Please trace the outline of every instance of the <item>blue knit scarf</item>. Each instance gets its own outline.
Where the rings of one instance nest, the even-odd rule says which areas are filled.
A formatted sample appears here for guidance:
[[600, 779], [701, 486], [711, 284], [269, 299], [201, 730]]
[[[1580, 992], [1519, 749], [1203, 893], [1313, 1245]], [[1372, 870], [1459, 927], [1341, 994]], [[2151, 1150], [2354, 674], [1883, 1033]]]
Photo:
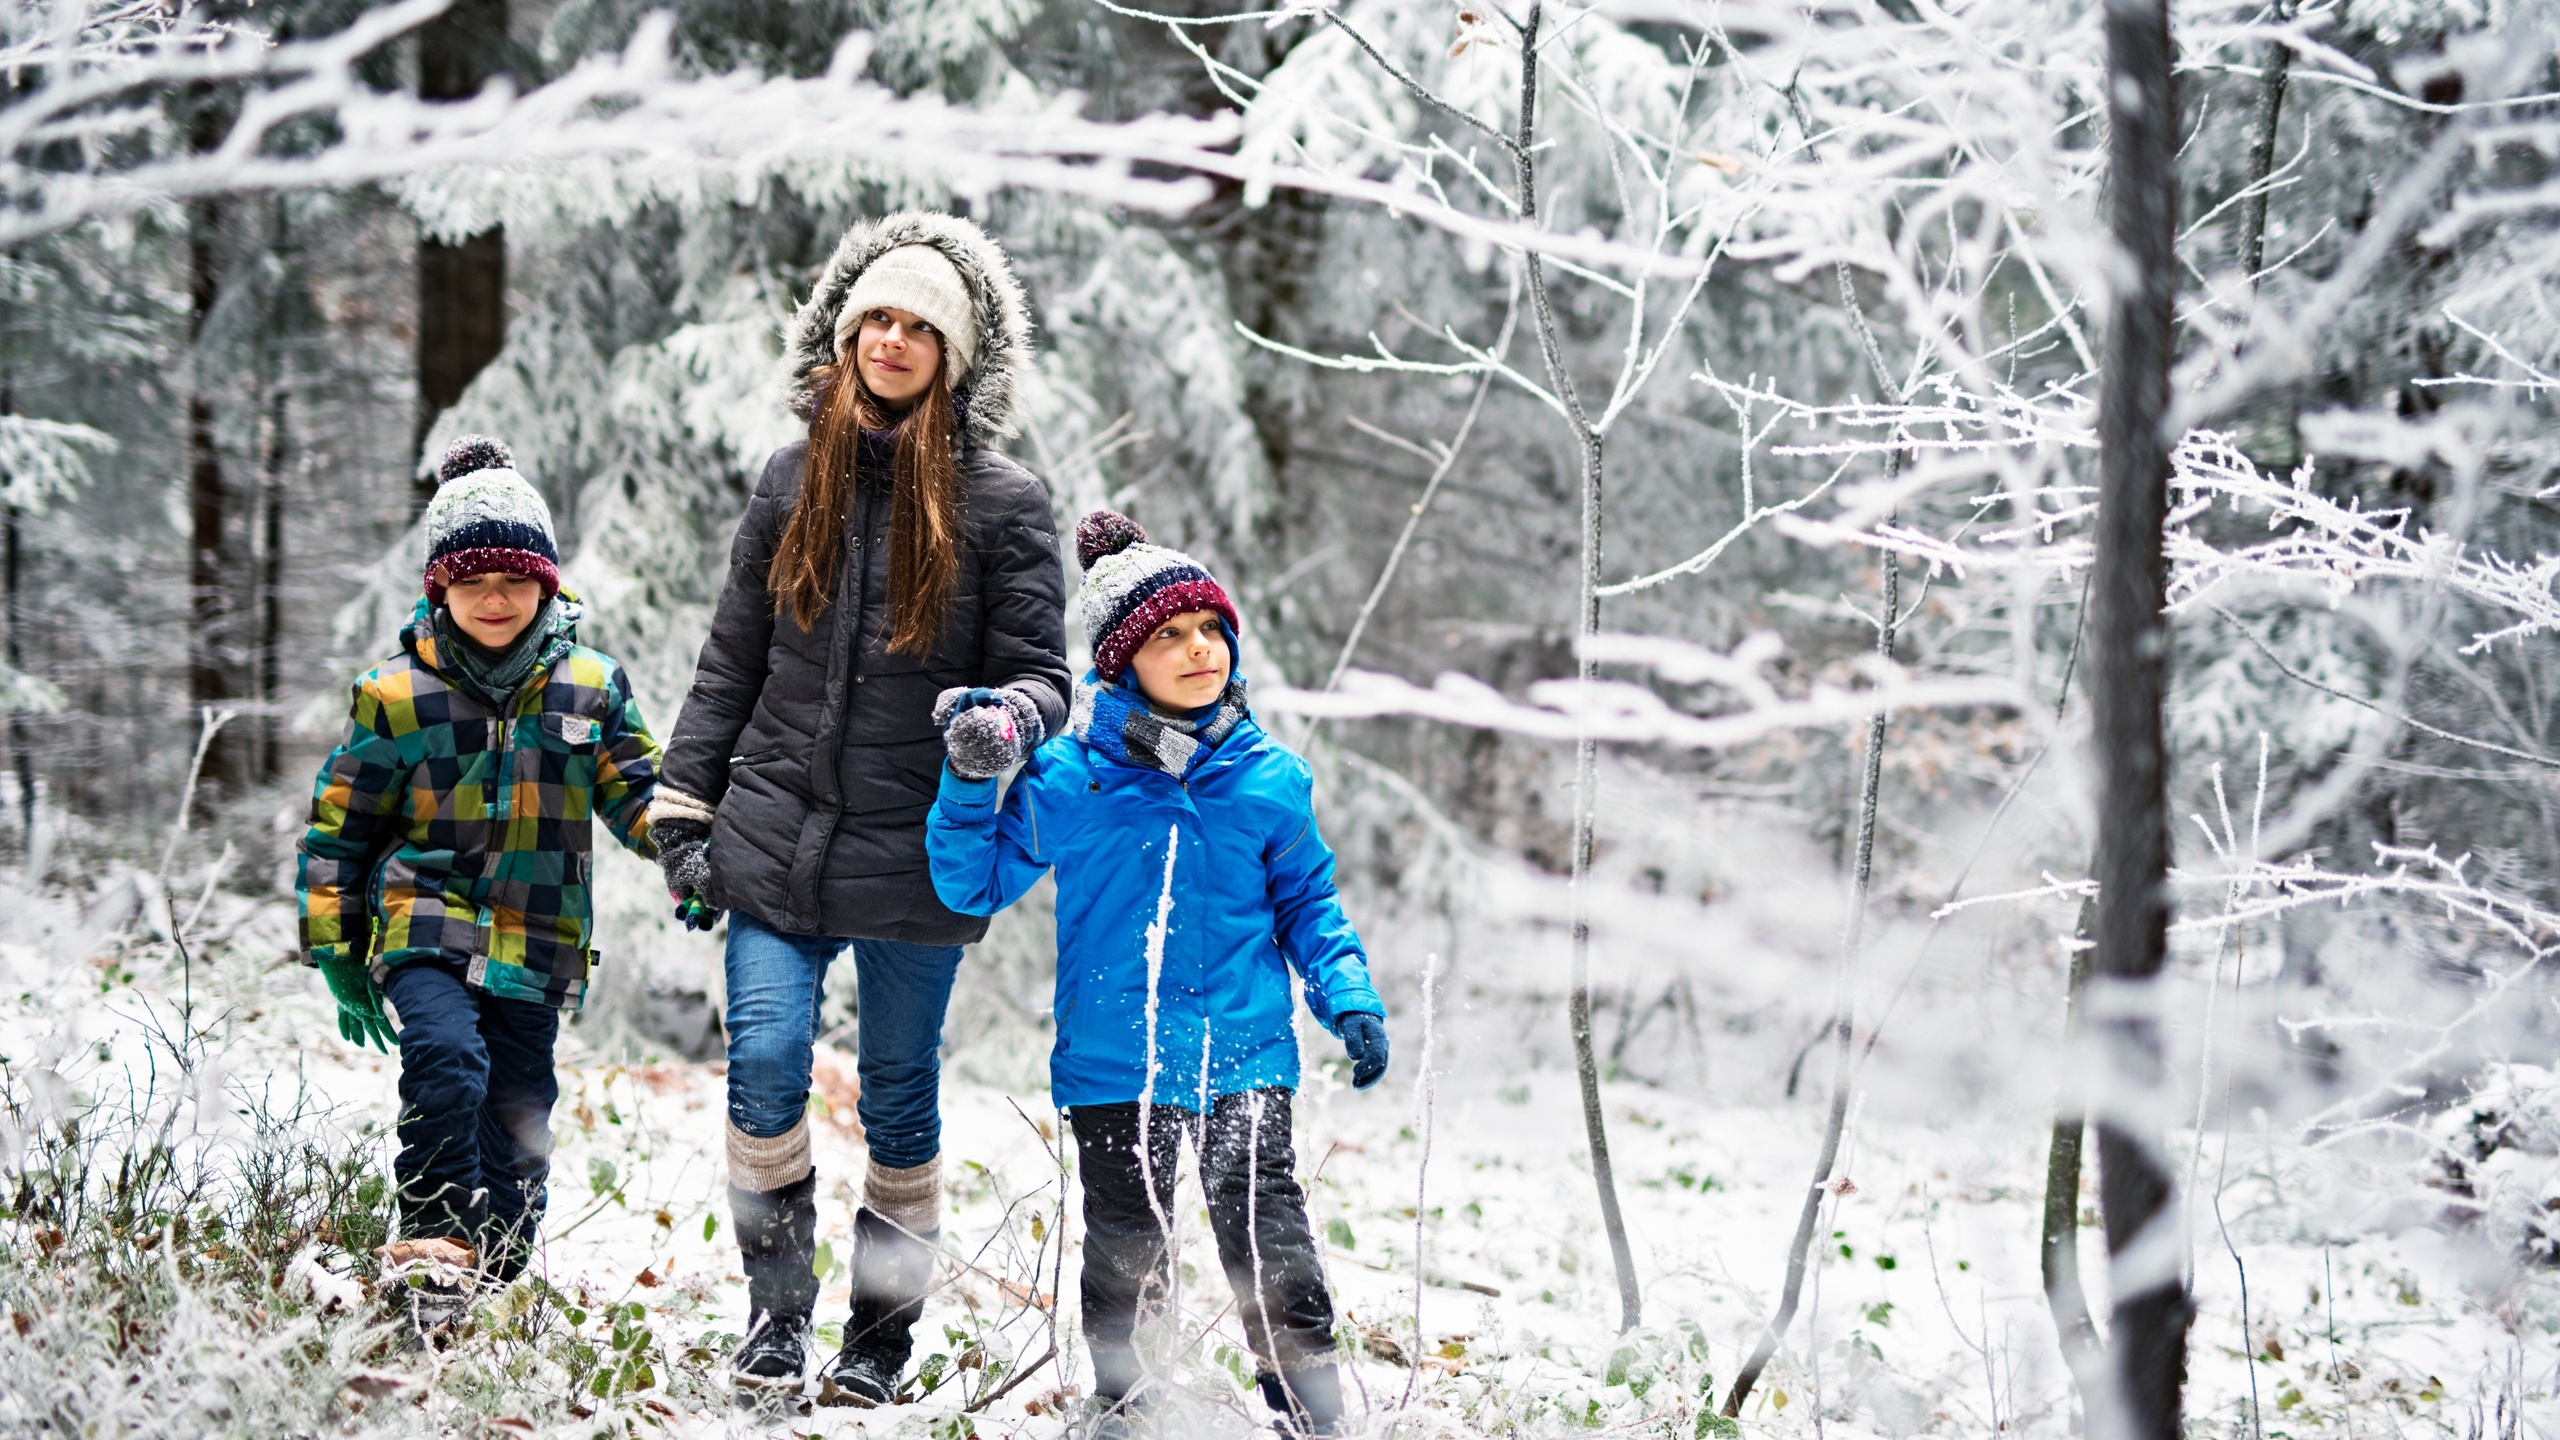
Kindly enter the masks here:
[[1245, 678], [1232, 674], [1219, 701], [1187, 716], [1170, 716], [1152, 706], [1129, 678], [1107, 685], [1090, 671], [1077, 683], [1069, 728], [1081, 741], [1111, 758], [1183, 779], [1249, 716]]

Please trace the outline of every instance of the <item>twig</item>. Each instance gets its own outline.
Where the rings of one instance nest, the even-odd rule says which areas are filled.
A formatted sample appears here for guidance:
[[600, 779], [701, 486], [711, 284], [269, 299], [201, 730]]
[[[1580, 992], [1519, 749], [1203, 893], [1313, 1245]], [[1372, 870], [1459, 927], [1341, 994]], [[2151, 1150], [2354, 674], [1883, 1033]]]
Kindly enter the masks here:
[[[1419, 499], [1415, 503], [1379, 575], [1358, 612], [1322, 688], [1329, 691], [1337, 688], [1359, 645], [1366, 628], [1395, 575], [1423, 519], [1476, 424], [1493, 382], [1494, 372], [1489, 369], [1482, 374], [1468, 408], [1450, 443], [1443, 449]], [[1507, 355], [1519, 311], [1516, 279], [1502, 328], [1492, 348], [1495, 356]]]
[[2286, 676], [2304, 685], [2445, 741], [2505, 756], [2548, 768], [2560, 769], [2560, 760], [2444, 730], [2322, 682], [2295, 669], [2274, 651], [2243, 622], [2220, 606], [2208, 603], [2208, 607], [2228, 623]]
[[1416, 1122], [1421, 1151], [1417, 1162], [1414, 1255], [1414, 1354], [1418, 1364], [1409, 1371], [1398, 1409], [1410, 1406], [1419, 1372], [1418, 1362], [1423, 1346], [1423, 1293], [1426, 1282], [1427, 1171], [1431, 1152], [1434, 1088], [1431, 1064], [1436, 1040], [1436, 1007], [1440, 962], [1437, 952], [1429, 952], [1421, 979], [1423, 1018], [1423, 1040], [1415, 1086]]
[[[1859, 954], [1872, 871], [1873, 845], [1887, 713], [1879, 708], [1870, 721], [1860, 800], [1853, 888], [1835, 983], [1830, 1027], [1834, 1036], [1834, 1076], [1823, 1139], [1799, 1215], [1778, 1307], [1735, 1380], [1721, 1411], [1726, 1418], [1736, 1418], [1792, 1321], [1799, 1304], [1822, 1201], [1832, 1180], [1845, 1124], [1853, 1069], [1850, 979]], [[1884, 560], [1883, 595], [1876, 622], [1878, 651], [1890, 663], [1899, 599], [1898, 557], [1888, 550]]]

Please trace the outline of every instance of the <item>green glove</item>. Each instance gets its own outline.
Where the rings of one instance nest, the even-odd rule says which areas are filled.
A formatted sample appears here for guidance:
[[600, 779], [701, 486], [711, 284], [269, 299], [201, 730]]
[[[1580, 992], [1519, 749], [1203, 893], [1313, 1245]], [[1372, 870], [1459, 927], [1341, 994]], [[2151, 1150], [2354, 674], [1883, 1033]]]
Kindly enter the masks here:
[[319, 958], [316, 963], [338, 1006], [338, 1027], [343, 1040], [360, 1048], [370, 1040], [385, 1054], [392, 1053], [400, 1042], [388, 1023], [381, 992], [372, 979], [368, 964], [356, 958]]

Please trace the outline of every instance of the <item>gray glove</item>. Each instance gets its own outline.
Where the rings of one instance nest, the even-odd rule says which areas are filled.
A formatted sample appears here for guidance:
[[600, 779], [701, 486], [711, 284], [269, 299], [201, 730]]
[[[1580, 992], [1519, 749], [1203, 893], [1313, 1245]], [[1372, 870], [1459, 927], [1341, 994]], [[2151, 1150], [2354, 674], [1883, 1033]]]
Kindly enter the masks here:
[[697, 819], [668, 817], [654, 820], [651, 831], [663, 875], [678, 919], [690, 930], [710, 930], [720, 913], [709, 905], [706, 897], [711, 875], [707, 852], [710, 827]]
[[1036, 704], [1018, 689], [956, 686], [939, 694], [932, 716], [943, 732], [951, 770], [962, 779], [976, 781], [991, 779], [1025, 760], [1046, 736]]

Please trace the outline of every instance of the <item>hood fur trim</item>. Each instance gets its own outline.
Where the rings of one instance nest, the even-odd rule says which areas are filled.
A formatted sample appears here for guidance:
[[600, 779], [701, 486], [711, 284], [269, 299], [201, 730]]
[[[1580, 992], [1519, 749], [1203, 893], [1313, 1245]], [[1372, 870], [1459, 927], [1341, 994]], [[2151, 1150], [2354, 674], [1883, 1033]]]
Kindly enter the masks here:
[[833, 363], [836, 322], [855, 280], [882, 255], [905, 244], [929, 244], [947, 257], [958, 271], [973, 300], [979, 335], [979, 357], [962, 407], [965, 444], [986, 448], [1017, 433], [1018, 383], [1032, 363], [1028, 309], [1025, 295], [1002, 248], [971, 220], [938, 212], [905, 211], [853, 225], [835, 248], [806, 301], [784, 326], [783, 395], [789, 409], [805, 422], [815, 414], [815, 396], [808, 377], [817, 366]]

